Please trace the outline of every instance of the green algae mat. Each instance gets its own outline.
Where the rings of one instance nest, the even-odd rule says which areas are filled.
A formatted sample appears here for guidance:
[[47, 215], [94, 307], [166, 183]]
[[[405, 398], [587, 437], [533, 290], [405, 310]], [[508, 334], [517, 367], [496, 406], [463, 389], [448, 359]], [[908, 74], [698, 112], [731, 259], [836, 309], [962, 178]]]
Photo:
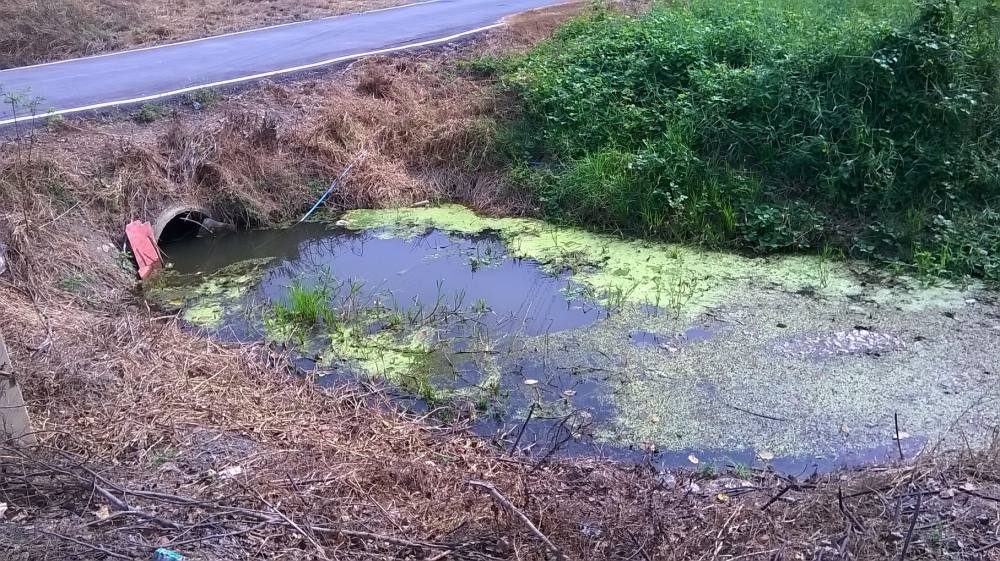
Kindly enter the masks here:
[[998, 361], [993, 347], [1000, 338], [1000, 313], [993, 293], [979, 286], [928, 286], [912, 279], [884, 278], [856, 263], [801, 256], [761, 259], [603, 235], [527, 219], [480, 217], [461, 206], [353, 211], [328, 222], [193, 241], [169, 248], [174, 271], [148, 290], [149, 297], [220, 338], [265, 339], [293, 350], [303, 368], [323, 381], [359, 379], [383, 383], [416, 408], [427, 408], [446, 420], [469, 420], [482, 434], [511, 433], [531, 414], [523, 439], [542, 453], [589, 453], [595, 446], [626, 457], [651, 454], [663, 463], [768, 461], [786, 470], [864, 462], [897, 454], [895, 418], [901, 423], [899, 446], [909, 455], [926, 446], [982, 441], [997, 423]]

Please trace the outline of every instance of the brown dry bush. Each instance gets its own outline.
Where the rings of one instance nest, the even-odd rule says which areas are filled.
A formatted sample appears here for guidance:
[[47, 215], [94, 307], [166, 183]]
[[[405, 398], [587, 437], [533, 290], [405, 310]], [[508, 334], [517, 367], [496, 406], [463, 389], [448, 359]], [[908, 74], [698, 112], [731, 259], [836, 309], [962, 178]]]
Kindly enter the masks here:
[[130, 28], [139, 24], [141, 20], [138, 10], [127, 0], [6, 0], [0, 4], [0, 69], [50, 60], [68, 56], [86, 55], [124, 47], [128, 43], [121, 37]]
[[358, 81], [357, 90], [360, 94], [377, 98], [385, 98], [389, 93], [393, 83], [391, 79], [383, 67], [371, 65], [366, 67], [360, 74]]

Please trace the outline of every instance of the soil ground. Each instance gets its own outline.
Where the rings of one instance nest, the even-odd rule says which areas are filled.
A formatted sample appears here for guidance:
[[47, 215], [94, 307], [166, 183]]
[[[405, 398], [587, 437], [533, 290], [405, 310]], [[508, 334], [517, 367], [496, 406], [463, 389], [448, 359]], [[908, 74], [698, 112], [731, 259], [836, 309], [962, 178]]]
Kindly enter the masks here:
[[[337, 172], [361, 152], [366, 155], [331, 204], [341, 209], [411, 204], [423, 200], [460, 202], [489, 214], [531, 214], [532, 200], [508, 186], [490, 158], [490, 127], [509, 107], [490, 93], [490, 83], [472, 75], [447, 50], [362, 61], [330, 79], [264, 85], [236, 96], [171, 107], [169, 115], [148, 125], [122, 120], [52, 122], [48, 131], [30, 131], [4, 141], [0, 177], [0, 239], [7, 245], [11, 271], [0, 277], [0, 320], [42, 444], [32, 449], [0, 447], [0, 559], [149, 559], [156, 547], [171, 547], [194, 559], [1000, 559], [1000, 447], [922, 455], [896, 464], [795, 479], [760, 470], [658, 472], [647, 463], [619, 464], [598, 458], [543, 461], [504, 451], [509, 443], [481, 440], [457, 426], [441, 426], [397, 409], [379, 388], [355, 385], [324, 389], [295, 375], [281, 349], [216, 343], [183, 329], [175, 317], [147, 307], [134, 293], [131, 265], [120, 249], [122, 225], [134, 218], [149, 219], [168, 201], [192, 199], [243, 225], [276, 224], [298, 215]], [[545, 36], [569, 9], [524, 17], [459, 51], [464, 55], [521, 48]]]
[[165, 2], [158, 0], [12, 0], [0, 6], [0, 68], [5, 68], [197, 38], [291, 22], [395, 6], [408, 3], [404, 0], [183, 0]]

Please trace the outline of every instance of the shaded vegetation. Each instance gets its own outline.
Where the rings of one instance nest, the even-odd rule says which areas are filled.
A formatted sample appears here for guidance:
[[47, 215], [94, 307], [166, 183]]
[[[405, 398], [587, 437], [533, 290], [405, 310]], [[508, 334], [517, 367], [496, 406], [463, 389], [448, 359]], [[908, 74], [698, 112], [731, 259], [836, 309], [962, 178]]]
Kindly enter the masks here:
[[883, 2], [694, 0], [685, 6], [661, 6], [638, 18], [600, 10], [568, 23], [556, 36], [520, 58], [477, 60], [476, 72], [497, 72], [524, 107], [521, 116], [500, 135], [501, 147], [515, 163], [514, 176], [534, 189], [549, 217], [633, 234], [762, 252], [840, 249], [853, 256], [895, 261], [924, 273], [972, 275], [1000, 281], [1000, 234], [995, 227], [1000, 193], [1000, 9], [995, 2], [935, 0], [918, 5], [902, 0]]

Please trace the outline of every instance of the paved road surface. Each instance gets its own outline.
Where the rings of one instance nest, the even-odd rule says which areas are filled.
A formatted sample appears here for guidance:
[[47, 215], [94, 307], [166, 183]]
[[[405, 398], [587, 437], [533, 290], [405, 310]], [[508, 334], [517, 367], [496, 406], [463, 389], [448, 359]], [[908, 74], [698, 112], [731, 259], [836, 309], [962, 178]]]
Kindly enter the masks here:
[[[0, 88], [8, 92], [26, 93], [31, 97], [40, 99], [36, 113], [63, 114], [145, 102], [184, 93], [202, 87], [215, 87], [314, 68], [362, 56], [447, 42], [494, 26], [502, 17], [534, 8], [555, 4], [560, 0], [432, 0], [399, 7], [296, 23], [163, 46], [0, 71]], [[0, 109], [0, 125], [11, 124], [14, 120], [31, 119], [31, 115], [14, 114], [5, 103]]]

